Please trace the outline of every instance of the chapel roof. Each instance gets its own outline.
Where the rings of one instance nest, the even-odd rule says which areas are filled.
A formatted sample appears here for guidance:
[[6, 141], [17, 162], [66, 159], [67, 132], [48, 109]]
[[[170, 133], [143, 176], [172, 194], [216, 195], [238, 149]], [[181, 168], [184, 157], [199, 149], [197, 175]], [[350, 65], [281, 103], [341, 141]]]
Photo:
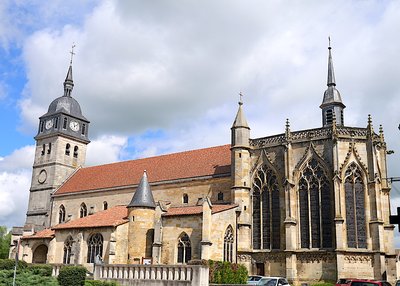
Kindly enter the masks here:
[[125, 205], [121, 205], [119, 206], [115, 206], [103, 211], [100, 211], [91, 215], [73, 220], [53, 226], [52, 229], [58, 230], [63, 229], [89, 228], [104, 227], [114, 227], [128, 222], [127, 213], [127, 209]]
[[229, 176], [231, 161], [230, 145], [225, 145], [188, 151], [158, 156], [109, 164], [90, 167], [80, 168], [55, 192], [54, 196], [82, 192], [133, 186], [138, 185], [144, 171], [146, 169], [151, 183], [171, 181], [182, 179], [211, 176]]
[[49, 238], [53, 238], [55, 235], [55, 231], [49, 228], [36, 232], [36, 233], [32, 235], [24, 236], [23, 235], [22, 239], [38, 239]]
[[[195, 206], [175, 207], [170, 207], [167, 212], [162, 214], [162, 216], [178, 216], [191, 215], [195, 215], [202, 214], [203, 208], [200, 204], [199, 206]], [[225, 211], [231, 209], [235, 208], [239, 205], [235, 204], [231, 204], [219, 205], [215, 204], [211, 207], [212, 211], [212, 215], [213, 214]]]

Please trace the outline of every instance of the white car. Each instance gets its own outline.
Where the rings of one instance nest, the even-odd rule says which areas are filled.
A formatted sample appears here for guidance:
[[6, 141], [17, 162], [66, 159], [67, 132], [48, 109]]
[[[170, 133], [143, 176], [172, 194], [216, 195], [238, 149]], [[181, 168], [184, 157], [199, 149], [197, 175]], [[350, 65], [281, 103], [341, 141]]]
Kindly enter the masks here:
[[[290, 286], [286, 278], [280, 277], [261, 277], [256, 283], [256, 284], [251, 283], [250, 285], [275, 286]], [[249, 285], [249, 282], [248, 283]]]

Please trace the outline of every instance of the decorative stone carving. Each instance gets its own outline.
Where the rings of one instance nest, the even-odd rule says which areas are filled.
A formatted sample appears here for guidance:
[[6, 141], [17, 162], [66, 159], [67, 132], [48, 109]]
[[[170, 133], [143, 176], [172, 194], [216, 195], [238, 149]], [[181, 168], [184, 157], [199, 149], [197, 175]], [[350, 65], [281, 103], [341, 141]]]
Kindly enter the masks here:
[[350, 142], [348, 151], [346, 155], [346, 157], [343, 163], [340, 167], [339, 173], [341, 173], [343, 172], [343, 168], [347, 166], [353, 153], [357, 160], [357, 164], [358, 162], [366, 172], [367, 174], [368, 169], [366, 165], [362, 162], [362, 159], [358, 152], [358, 151], [354, 143], [355, 142]]
[[336, 255], [332, 253], [320, 252], [311, 252], [307, 253], [299, 253], [296, 255], [298, 260], [303, 263], [309, 263], [330, 262], [334, 262], [336, 259]]
[[367, 254], [355, 254], [353, 255], [345, 255], [344, 257], [344, 261], [348, 263], [353, 263], [372, 264], [374, 263], [374, 259], [373, 255]]
[[252, 259], [251, 255], [247, 254], [240, 254], [237, 256], [239, 261], [242, 262], [252, 262]]

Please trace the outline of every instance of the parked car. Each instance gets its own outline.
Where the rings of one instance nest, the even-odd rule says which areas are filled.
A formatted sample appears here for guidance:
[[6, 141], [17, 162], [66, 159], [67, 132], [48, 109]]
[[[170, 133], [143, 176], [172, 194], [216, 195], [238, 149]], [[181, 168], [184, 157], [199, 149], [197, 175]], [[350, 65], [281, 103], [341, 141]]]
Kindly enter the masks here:
[[248, 277], [247, 284], [250, 285], [259, 285], [257, 284], [261, 279], [262, 278], [265, 276], [256, 275], [252, 275]]
[[351, 286], [391, 286], [391, 284], [389, 282], [385, 281], [380, 281], [364, 279], [353, 279], [346, 285]]
[[290, 286], [286, 278], [280, 277], [262, 277], [256, 281], [250, 281], [250, 284], [249, 282], [247, 283], [251, 285], [264, 286]]
[[347, 286], [347, 284], [351, 281], [356, 279], [353, 278], [341, 278], [336, 282], [335, 286]]

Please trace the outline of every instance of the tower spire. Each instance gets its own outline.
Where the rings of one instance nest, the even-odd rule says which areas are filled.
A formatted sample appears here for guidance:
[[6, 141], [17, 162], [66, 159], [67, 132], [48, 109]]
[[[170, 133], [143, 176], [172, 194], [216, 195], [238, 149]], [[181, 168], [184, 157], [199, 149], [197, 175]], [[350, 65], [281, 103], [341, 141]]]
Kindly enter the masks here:
[[344, 126], [344, 116], [343, 111], [346, 106], [342, 102], [341, 96], [339, 92], [336, 88], [336, 82], [334, 72], [332, 56], [331, 40], [329, 36], [328, 38], [329, 43], [328, 48], [328, 67], [327, 84], [327, 88], [324, 93], [323, 101], [320, 107], [322, 110], [322, 121], [324, 127], [332, 125], [334, 116], [336, 117], [336, 125], [340, 126]]
[[70, 60], [70, 64], [67, 73], [66, 78], [64, 82], [64, 96], [72, 97], [71, 96], [71, 94], [74, 86], [72, 74], [72, 63], [73, 57], [75, 54], [74, 52], [75, 44], [73, 44], [70, 53], [71, 55]]

